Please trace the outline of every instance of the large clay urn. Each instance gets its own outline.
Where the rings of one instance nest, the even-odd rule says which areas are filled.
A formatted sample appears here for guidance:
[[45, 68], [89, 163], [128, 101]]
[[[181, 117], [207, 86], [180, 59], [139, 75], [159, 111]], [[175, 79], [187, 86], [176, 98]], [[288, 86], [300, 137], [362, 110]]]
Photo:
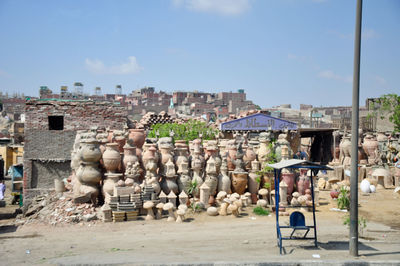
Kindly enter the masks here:
[[151, 159], [157, 164], [158, 164], [159, 158], [159, 156], [157, 152], [156, 145], [157, 144], [144, 144], [149, 146], [145, 151], [143, 154], [142, 159], [143, 164], [145, 167], [150, 159]]
[[374, 164], [376, 157], [376, 153], [375, 153], [378, 148], [378, 141], [374, 139], [372, 135], [368, 134], [367, 134], [364, 139], [362, 146], [368, 158], [368, 164]]
[[235, 144], [235, 140], [229, 140], [228, 143], [227, 148], [228, 152], [227, 161], [228, 169], [229, 171], [233, 171], [235, 169], [235, 165], [234, 162], [236, 159], [237, 148]]
[[188, 162], [189, 156], [188, 146], [185, 142], [180, 141], [176, 141], [175, 144], [175, 161], [177, 166], [179, 167], [182, 163], [187, 162]]
[[260, 164], [257, 160], [253, 160], [251, 163], [252, 168], [249, 174], [248, 185], [248, 189], [251, 194], [251, 199], [253, 204], [255, 204], [257, 201], [257, 197], [258, 191], [260, 187], [261, 179], [258, 173], [260, 169]]
[[96, 185], [100, 182], [101, 178], [101, 173], [97, 165], [97, 163], [87, 162], [89, 163], [82, 163], [80, 167], [82, 169], [77, 173], [77, 177], [80, 182], [80, 183], [88, 185]]
[[96, 139], [88, 139], [82, 142], [81, 157], [83, 161], [88, 162], [99, 162], [99, 161], [101, 158], [102, 154], [100, 150], [99, 145]]
[[248, 173], [246, 172], [232, 172], [232, 192], [235, 192], [241, 195], [245, 193], [248, 181]]
[[129, 132], [128, 138], [132, 140], [134, 143], [137, 149], [136, 148], [136, 153], [138, 157], [141, 156], [142, 150], [143, 145], [145, 141], [145, 136], [144, 129], [130, 129]]
[[104, 165], [108, 173], [113, 173], [119, 168], [121, 161], [121, 156], [118, 149], [118, 144], [116, 143], [107, 143], [105, 152], [103, 153], [103, 157], [102, 157]]
[[254, 161], [257, 157], [256, 153], [254, 151], [252, 146], [248, 146], [246, 149], [245, 155], [244, 155], [243, 159], [245, 163], [245, 169], [248, 170], [252, 169], [252, 161]]
[[290, 171], [286, 169], [283, 169], [281, 172], [281, 180], [282, 180], [286, 183], [288, 187], [287, 188], [287, 192], [289, 196], [289, 198], [292, 194], [294, 188], [295, 174]]
[[344, 166], [350, 165], [351, 163], [351, 143], [349, 135], [343, 138], [343, 139], [339, 146], [341, 151], [342, 155], [341, 161]]
[[222, 160], [221, 168], [220, 169], [220, 174], [218, 177], [218, 191], [224, 191], [228, 194], [232, 193], [231, 192], [231, 180], [228, 175], [228, 171], [226, 157]]
[[305, 195], [305, 191], [310, 188], [310, 179], [307, 175], [307, 170], [305, 169], [301, 169], [300, 172], [300, 176], [298, 177], [296, 182], [297, 190], [300, 194], [301, 195]]
[[136, 155], [136, 147], [129, 146], [125, 145], [124, 148], [123, 164], [125, 169], [127, 168], [127, 165], [129, 162], [133, 164], [132, 165], [137, 162], [138, 162], [138, 158]]
[[209, 186], [210, 190], [210, 195], [213, 196], [216, 194], [218, 182], [217, 173], [217, 169], [216, 162], [213, 157], [210, 157], [207, 162], [206, 169], [206, 174], [205, 183]]
[[165, 173], [165, 177], [162, 180], [160, 186], [161, 184], [161, 188], [164, 192], [164, 193], [168, 195], [172, 190], [175, 194], [178, 194], [178, 185], [176, 181], [177, 177], [175, 170], [175, 166], [171, 159], [166, 163], [165, 167], [166, 171]]

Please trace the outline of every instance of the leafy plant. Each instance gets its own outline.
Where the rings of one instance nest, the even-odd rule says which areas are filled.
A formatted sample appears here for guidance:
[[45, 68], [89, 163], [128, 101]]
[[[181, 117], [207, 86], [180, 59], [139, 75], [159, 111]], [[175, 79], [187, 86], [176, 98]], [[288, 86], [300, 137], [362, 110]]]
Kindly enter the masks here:
[[188, 194], [192, 196], [196, 189], [198, 184], [196, 180], [192, 181], [188, 189]]
[[193, 213], [197, 213], [196, 212], [201, 210], [201, 206], [198, 204], [197, 203], [199, 202], [192, 202], [191, 205], [190, 205], [193, 212]]
[[[364, 230], [367, 226], [367, 222], [366, 218], [361, 216], [358, 220], [358, 226], [359, 234], [362, 235]], [[348, 228], [350, 225], [350, 216], [348, 215], [344, 217], [343, 222], [344, 225], [347, 225]]]
[[203, 122], [191, 119], [186, 123], [182, 124], [174, 123], [160, 124], [156, 124], [151, 127], [151, 131], [147, 134], [149, 138], [164, 137], [169, 137], [171, 132], [175, 133], [174, 134], [174, 139], [179, 140], [183, 140], [190, 141], [200, 137], [204, 140], [208, 140], [215, 139], [215, 136], [219, 131], [213, 128], [207, 126], [206, 122]]
[[337, 201], [338, 207], [340, 209], [344, 209], [349, 210], [350, 206], [350, 199], [349, 190], [344, 186], [343, 185], [340, 189], [340, 190]]
[[269, 183], [264, 183], [263, 188], [268, 189], [272, 188], [271, 187], [271, 184]]
[[371, 112], [367, 116], [368, 119], [377, 118], [379, 113], [380, 119], [385, 119], [387, 116], [389, 120], [394, 126], [394, 131], [396, 132], [400, 131], [400, 96], [396, 94], [385, 94], [380, 97], [374, 102], [370, 104]]
[[266, 216], [270, 214], [270, 211], [266, 209], [265, 210], [262, 206], [258, 206], [253, 209], [253, 213], [260, 216]]

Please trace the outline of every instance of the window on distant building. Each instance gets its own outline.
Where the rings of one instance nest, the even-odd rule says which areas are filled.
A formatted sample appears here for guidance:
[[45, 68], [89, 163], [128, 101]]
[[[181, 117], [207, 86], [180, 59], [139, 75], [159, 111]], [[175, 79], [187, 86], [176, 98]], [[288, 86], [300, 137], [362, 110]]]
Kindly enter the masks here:
[[50, 130], [63, 130], [64, 128], [64, 117], [62, 116], [48, 116], [49, 131]]

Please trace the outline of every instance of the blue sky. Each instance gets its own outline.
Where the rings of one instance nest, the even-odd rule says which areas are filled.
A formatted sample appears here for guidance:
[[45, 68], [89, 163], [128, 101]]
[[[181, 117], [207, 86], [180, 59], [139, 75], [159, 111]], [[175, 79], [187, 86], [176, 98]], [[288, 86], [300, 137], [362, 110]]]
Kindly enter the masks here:
[[[296, 107], [301, 103], [326, 106], [351, 105], [356, 0], [213, 0], [81, 1], [9, 1], [1, 0], [0, 5], [0, 91], [11, 93], [17, 92], [34, 96], [38, 95], [39, 86], [46, 85], [56, 92], [65, 84], [71, 90], [75, 81], [83, 82], [85, 92], [92, 93], [97, 85], [102, 87], [102, 93], [115, 93], [115, 84], [122, 84], [123, 94], [147, 85], [171, 92], [175, 90], [198, 90], [208, 92], [245, 90], [248, 98], [264, 108], [289, 102]], [[364, 105], [366, 97], [377, 97], [386, 93], [400, 93], [400, 0], [364, 0], [360, 96], [360, 104]]]

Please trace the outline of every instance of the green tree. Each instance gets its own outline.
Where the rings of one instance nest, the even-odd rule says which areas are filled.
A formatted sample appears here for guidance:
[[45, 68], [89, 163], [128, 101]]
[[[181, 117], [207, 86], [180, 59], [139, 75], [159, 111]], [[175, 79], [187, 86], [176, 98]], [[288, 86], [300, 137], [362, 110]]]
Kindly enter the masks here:
[[400, 132], [400, 96], [396, 94], [392, 93], [394, 94], [386, 94], [378, 98], [376, 102], [371, 105], [372, 113], [369, 114], [369, 117], [377, 117], [379, 111], [380, 117], [380, 119], [385, 119], [383, 118], [388, 117], [389, 121], [394, 124], [394, 131]]

